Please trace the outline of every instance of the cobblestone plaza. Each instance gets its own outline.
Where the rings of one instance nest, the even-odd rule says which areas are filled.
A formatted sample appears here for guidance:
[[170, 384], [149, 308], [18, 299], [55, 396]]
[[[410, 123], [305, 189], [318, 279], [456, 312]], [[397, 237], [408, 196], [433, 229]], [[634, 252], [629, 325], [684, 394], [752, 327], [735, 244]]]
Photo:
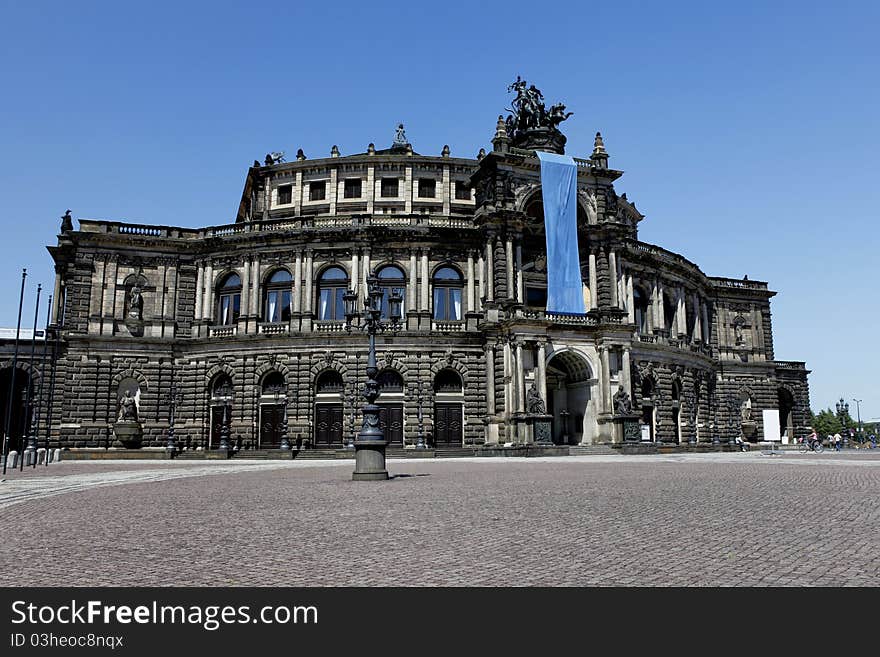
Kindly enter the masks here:
[[7, 586], [245, 586], [876, 586], [880, 580], [877, 555], [880, 544], [880, 451], [848, 450], [841, 453], [809, 454], [761, 452], [517, 459], [499, 458], [389, 460], [390, 482], [366, 485], [350, 481], [352, 461], [78, 461], [11, 473], [0, 485], [0, 522], [4, 528], [4, 549], [0, 555], [0, 585]]

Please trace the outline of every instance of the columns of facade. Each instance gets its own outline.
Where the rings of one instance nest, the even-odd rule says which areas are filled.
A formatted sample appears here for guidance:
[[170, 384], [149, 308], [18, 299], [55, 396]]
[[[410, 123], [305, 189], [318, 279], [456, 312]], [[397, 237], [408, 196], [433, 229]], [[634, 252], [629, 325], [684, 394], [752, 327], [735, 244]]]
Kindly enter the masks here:
[[490, 235], [486, 245], [485, 273], [486, 281], [485, 295], [488, 302], [494, 301], [494, 260], [493, 247], [494, 237]]
[[241, 283], [242, 287], [241, 300], [241, 315], [248, 316], [254, 316], [256, 313], [253, 308], [252, 300], [255, 295], [251, 295], [251, 265], [249, 257], [245, 256], [242, 270]]
[[443, 215], [449, 215], [451, 211], [451, 204], [450, 197], [451, 193], [450, 184], [450, 169], [449, 165], [444, 165], [442, 172], [442, 192], [441, 196], [443, 205], [442, 208]]
[[302, 169], [296, 172], [294, 195], [294, 212], [295, 216], [300, 216], [301, 212], [303, 196], [303, 176]]
[[589, 276], [590, 298], [590, 310], [594, 310], [598, 308], [598, 288], [597, 265], [595, 253], [589, 253]]
[[516, 299], [517, 303], [525, 303], [524, 290], [524, 280], [522, 268], [522, 250], [521, 237], [516, 240], [515, 255], [516, 279]]
[[603, 412], [610, 412], [611, 408], [610, 393], [610, 371], [608, 347], [603, 344], [600, 348], [600, 377], [601, 399]]
[[516, 411], [520, 413], [525, 413], [525, 381], [524, 372], [523, 345], [521, 341], [516, 344], [515, 358], [516, 358], [515, 366], [516, 396]]
[[510, 343], [505, 340], [503, 347], [503, 366], [504, 370], [503, 374], [504, 386], [504, 409], [505, 417], [508, 419], [512, 411], [511, 404], [512, 397], [511, 392], [513, 386], [512, 379], [511, 352]]
[[352, 251], [350, 267], [350, 288], [354, 290], [356, 294], [359, 287], [357, 283], [359, 279], [359, 268], [360, 264], [359, 259], [358, 249], [353, 246]]
[[505, 244], [506, 264], [507, 296], [509, 299], [515, 297], [514, 284], [514, 263], [513, 242], [511, 237], [507, 236]]
[[201, 320], [203, 316], [203, 298], [204, 276], [204, 264], [200, 261], [197, 266], [195, 297], [194, 320], [197, 321]]
[[213, 265], [210, 261], [205, 268], [205, 292], [203, 300], [203, 311], [202, 316], [204, 320], [208, 320], [212, 324], [214, 323], [213, 312], [213, 284], [214, 276]]
[[494, 360], [495, 354], [494, 345], [486, 345], [485, 355], [486, 363], [486, 393], [487, 415], [491, 416], [495, 415], [495, 372], [494, 374], [495, 364]]
[[404, 310], [415, 310], [418, 308], [417, 295], [417, 280], [418, 276], [416, 250], [411, 248], [409, 260], [409, 273], [407, 298]]
[[476, 312], [475, 301], [475, 281], [474, 256], [472, 251], [468, 251], [467, 256], [467, 312]]
[[698, 294], [693, 292], [692, 301], [694, 309], [694, 323], [693, 334], [690, 338], [694, 341], [702, 341], [702, 317], [701, 306]]
[[358, 307], [361, 307], [363, 301], [368, 293], [367, 279], [370, 277], [371, 257], [371, 251], [369, 247], [364, 247], [360, 265], [361, 269], [360, 273], [360, 284], [357, 291], [358, 295]]
[[313, 314], [313, 252], [311, 249], [307, 249], [306, 253], [305, 272], [305, 279], [304, 284], [305, 290], [305, 305], [304, 312], [309, 315]]
[[629, 347], [624, 347], [622, 353], [620, 382], [623, 384], [625, 392], [632, 398], [633, 393], [631, 385], [631, 372], [630, 368], [631, 364], [631, 356]]
[[686, 324], [685, 297], [683, 288], [678, 287], [677, 298], [678, 300], [676, 313], [677, 327], [677, 333], [680, 335], [686, 335]]
[[366, 192], [367, 206], [366, 210], [368, 214], [372, 214], [374, 210], [375, 189], [374, 166], [370, 165], [367, 169]]
[[616, 255], [614, 251], [609, 251], [608, 256], [608, 260], [611, 294], [611, 303], [612, 307], [619, 307], [618, 292], [618, 279], [616, 259]]
[[626, 278], [626, 301], [628, 317], [628, 322], [631, 324], [635, 323], [634, 291], [633, 276], [631, 271], [628, 271]]
[[302, 309], [303, 283], [302, 278], [302, 251], [298, 248], [295, 255], [294, 273], [293, 308], [294, 313], [300, 313]]
[[413, 183], [412, 165], [406, 165], [404, 172], [404, 213], [408, 214], [412, 213]]
[[537, 370], [537, 387], [542, 399], [547, 406], [548, 405], [546, 379], [546, 347], [544, 342], [539, 342], [537, 346], [536, 362]]
[[57, 325], [60, 321], [60, 314], [59, 310], [62, 306], [61, 293], [62, 281], [61, 272], [56, 269], [55, 274], [55, 279], [51, 312], [51, 323]]
[[252, 292], [250, 298], [251, 301], [250, 314], [256, 317], [260, 314], [260, 290], [261, 268], [261, 260], [259, 255], [255, 255], [250, 267], [250, 275]]
[[656, 295], [655, 303], [656, 305], [656, 310], [657, 324], [656, 328], [660, 329], [664, 329], [666, 324], [665, 319], [664, 291], [662, 282], [658, 279], [655, 285]]
[[482, 253], [479, 253], [477, 261], [478, 281], [478, 288], [476, 302], [477, 310], [482, 309], [482, 301], [485, 297], [485, 284], [486, 280], [485, 275], [485, 261]]
[[330, 169], [330, 177], [328, 194], [329, 206], [329, 213], [335, 216], [337, 211], [338, 181], [337, 167], [335, 166]]
[[429, 262], [428, 249], [422, 249], [421, 256], [421, 261], [422, 265], [421, 270], [421, 299], [420, 310], [426, 312], [430, 310], [429, 289]]

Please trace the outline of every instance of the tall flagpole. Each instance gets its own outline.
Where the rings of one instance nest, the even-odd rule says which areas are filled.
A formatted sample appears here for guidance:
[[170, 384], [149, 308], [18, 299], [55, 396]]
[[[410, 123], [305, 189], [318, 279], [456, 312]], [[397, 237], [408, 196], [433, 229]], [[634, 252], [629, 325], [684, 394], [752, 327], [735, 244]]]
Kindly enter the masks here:
[[[36, 296], [34, 317], [32, 339], [32, 346], [28, 366], [28, 380], [25, 400], [24, 411], [25, 432], [28, 439], [27, 446], [22, 455], [29, 452], [31, 460], [36, 461], [36, 437], [34, 434], [33, 409], [31, 405], [32, 392], [34, 387], [33, 364], [36, 342], [36, 334], [41, 292], [41, 284], [38, 283]], [[20, 471], [23, 471], [24, 458], [21, 458], [20, 465]]]
[[[42, 357], [40, 369], [40, 381], [39, 396], [37, 404], [37, 417], [35, 433], [38, 439], [41, 424], [41, 412], [43, 405], [43, 394], [45, 386], [45, 371], [48, 347], [48, 331], [53, 300], [53, 296], [50, 293], [47, 304], [47, 316], [42, 353]], [[44, 459], [45, 466], [49, 464], [49, 456], [48, 435], [47, 433], [46, 448]], [[34, 469], [36, 465], [36, 459], [33, 460]]]
[[9, 449], [9, 437], [11, 414], [12, 407], [14, 400], [15, 383], [21, 321], [21, 317], [27, 272], [26, 267], [22, 272], [22, 279], [18, 317], [11, 374], [4, 427], [2, 460], [3, 460], [2, 474], [6, 475]]

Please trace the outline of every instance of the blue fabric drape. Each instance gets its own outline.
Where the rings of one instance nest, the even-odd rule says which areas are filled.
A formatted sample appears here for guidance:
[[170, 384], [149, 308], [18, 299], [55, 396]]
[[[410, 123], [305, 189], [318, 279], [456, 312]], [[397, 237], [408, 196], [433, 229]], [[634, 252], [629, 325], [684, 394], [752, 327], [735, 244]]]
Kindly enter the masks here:
[[547, 248], [547, 267], [548, 289], [546, 310], [550, 312], [585, 314], [577, 237], [577, 201], [576, 194], [577, 168], [573, 158], [540, 151], [536, 151], [540, 162], [544, 217]]

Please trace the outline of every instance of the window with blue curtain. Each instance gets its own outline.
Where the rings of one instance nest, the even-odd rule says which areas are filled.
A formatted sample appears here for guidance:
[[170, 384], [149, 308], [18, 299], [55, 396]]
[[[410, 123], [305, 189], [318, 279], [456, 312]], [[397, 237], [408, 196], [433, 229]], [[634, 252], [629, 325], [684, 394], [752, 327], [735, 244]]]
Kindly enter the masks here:
[[287, 270], [279, 269], [268, 278], [264, 295], [264, 305], [263, 318], [265, 322], [284, 322], [289, 321], [291, 314], [292, 280], [292, 276]]
[[447, 266], [437, 270], [433, 277], [433, 319], [443, 321], [459, 321], [463, 319], [462, 304], [463, 276], [455, 269]]

